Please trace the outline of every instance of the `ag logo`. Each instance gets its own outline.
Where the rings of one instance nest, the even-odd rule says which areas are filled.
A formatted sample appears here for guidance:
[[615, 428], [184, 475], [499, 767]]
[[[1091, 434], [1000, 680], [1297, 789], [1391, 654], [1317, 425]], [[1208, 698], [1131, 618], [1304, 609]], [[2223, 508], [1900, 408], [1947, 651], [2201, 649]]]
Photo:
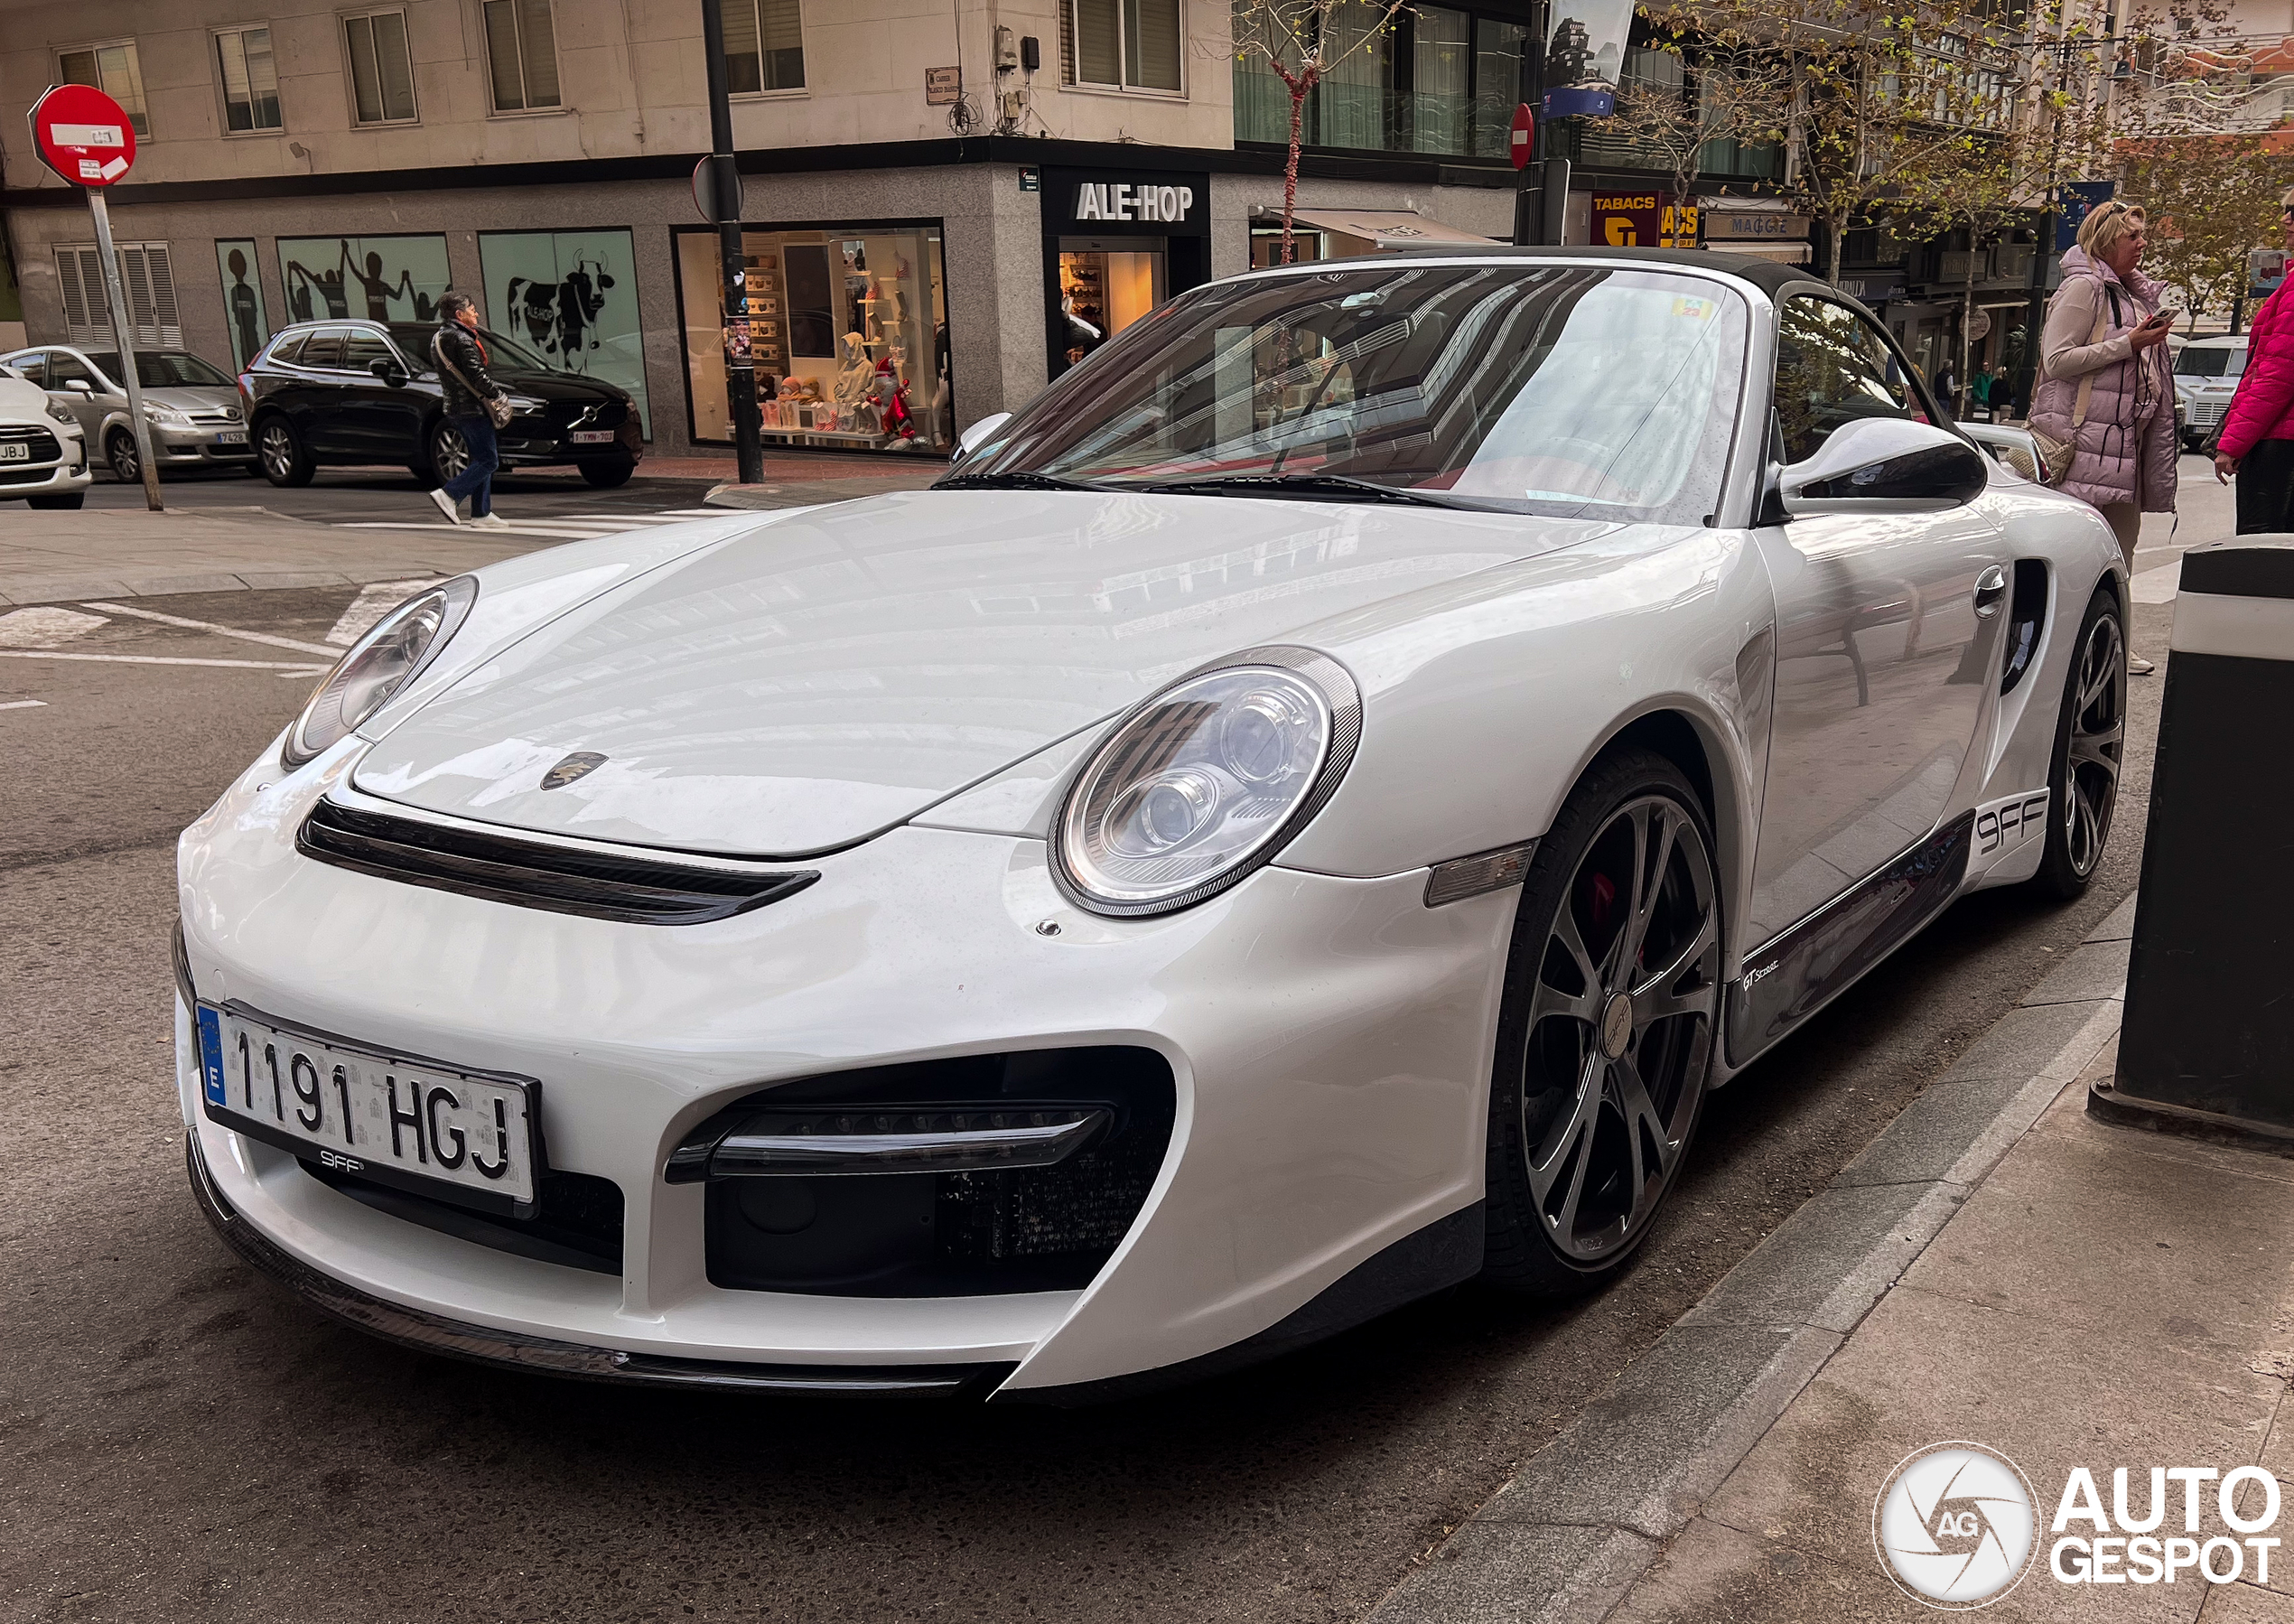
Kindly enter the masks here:
[[1905, 1592], [1926, 1605], [1950, 1610], [1968, 1610], [1986, 1606], [2011, 1590], [2029, 1568], [2035, 1549], [2034, 1496], [2028, 1480], [2011, 1460], [1984, 1446], [1962, 1441], [1933, 1444], [1901, 1461], [1887, 1479], [1874, 1505], [1874, 1544], [1882, 1567]]

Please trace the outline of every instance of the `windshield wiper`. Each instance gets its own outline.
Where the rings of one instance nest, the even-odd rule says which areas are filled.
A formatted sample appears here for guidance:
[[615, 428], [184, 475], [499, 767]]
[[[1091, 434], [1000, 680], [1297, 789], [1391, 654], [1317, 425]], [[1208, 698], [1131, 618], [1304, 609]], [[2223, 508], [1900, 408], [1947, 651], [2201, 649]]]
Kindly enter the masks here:
[[1268, 496], [1321, 496], [1341, 499], [1387, 502], [1479, 511], [1487, 509], [1470, 500], [1418, 490], [1387, 486], [1342, 474], [1297, 473], [1217, 476], [1200, 479], [1135, 484], [1128, 488], [1167, 494]]
[[1028, 471], [1016, 471], [994, 473], [951, 473], [934, 482], [932, 490], [970, 489], [976, 490], [1050, 490], [1102, 492], [1122, 489], [1117, 486]]

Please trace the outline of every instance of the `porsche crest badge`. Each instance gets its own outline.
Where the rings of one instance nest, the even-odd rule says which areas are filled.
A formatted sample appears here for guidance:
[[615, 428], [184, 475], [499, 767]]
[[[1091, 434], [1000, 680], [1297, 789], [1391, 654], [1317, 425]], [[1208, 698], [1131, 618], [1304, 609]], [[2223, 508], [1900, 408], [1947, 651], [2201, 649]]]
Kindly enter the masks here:
[[606, 761], [607, 757], [601, 753], [587, 751], [575, 751], [566, 755], [542, 776], [539, 788], [546, 791], [565, 787], [586, 775]]

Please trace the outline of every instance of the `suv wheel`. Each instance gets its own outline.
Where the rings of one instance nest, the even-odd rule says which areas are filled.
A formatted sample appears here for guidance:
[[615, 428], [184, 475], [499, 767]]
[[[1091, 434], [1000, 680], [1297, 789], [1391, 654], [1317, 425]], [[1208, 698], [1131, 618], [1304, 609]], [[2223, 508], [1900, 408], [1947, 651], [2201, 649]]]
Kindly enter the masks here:
[[593, 460], [582, 462], [578, 466], [583, 476], [591, 487], [604, 489], [615, 488], [624, 484], [632, 477], [636, 465], [635, 460], [627, 456], [610, 460]]
[[428, 438], [431, 474], [441, 486], [460, 477], [470, 466], [471, 455], [467, 443], [451, 420], [442, 418], [433, 426]]
[[283, 417], [275, 416], [263, 422], [256, 429], [257, 459], [265, 477], [275, 486], [285, 488], [309, 485], [315, 471], [315, 463], [289, 422]]

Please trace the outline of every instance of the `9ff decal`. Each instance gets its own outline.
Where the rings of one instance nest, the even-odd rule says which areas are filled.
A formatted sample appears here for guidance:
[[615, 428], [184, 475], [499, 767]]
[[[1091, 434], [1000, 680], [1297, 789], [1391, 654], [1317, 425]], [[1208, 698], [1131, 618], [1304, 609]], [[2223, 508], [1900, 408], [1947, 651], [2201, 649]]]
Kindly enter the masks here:
[[2033, 793], [2012, 797], [1978, 808], [1974, 827], [1978, 854], [1987, 855], [2019, 844], [2028, 835], [2042, 833], [2050, 793], [2044, 789]]

